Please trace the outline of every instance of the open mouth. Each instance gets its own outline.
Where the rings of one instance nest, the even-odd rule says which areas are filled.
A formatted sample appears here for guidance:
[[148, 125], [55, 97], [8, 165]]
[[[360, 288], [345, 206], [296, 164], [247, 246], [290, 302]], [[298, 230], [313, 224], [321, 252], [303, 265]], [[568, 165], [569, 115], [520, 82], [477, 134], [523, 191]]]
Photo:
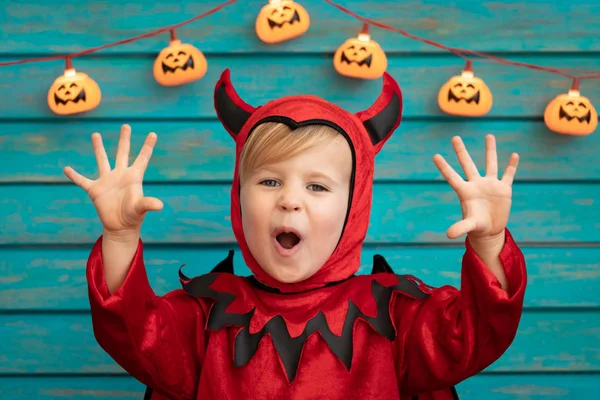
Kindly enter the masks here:
[[276, 236], [276, 239], [283, 248], [287, 249], [291, 249], [297, 245], [300, 241], [300, 239], [295, 233], [291, 232], [282, 232]]

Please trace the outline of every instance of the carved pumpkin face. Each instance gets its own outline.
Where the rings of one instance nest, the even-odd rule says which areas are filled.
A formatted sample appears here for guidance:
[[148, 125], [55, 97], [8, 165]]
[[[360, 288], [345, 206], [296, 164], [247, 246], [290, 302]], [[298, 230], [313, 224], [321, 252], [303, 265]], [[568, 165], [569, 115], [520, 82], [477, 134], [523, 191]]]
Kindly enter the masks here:
[[205, 57], [200, 50], [189, 44], [182, 44], [181, 41], [176, 39], [171, 41], [169, 46], [162, 50], [157, 57], [154, 64], [153, 73], [157, 82], [164, 86], [173, 86], [185, 84], [202, 78], [205, 74], [207, 70], [207, 62]]
[[334, 58], [334, 67], [340, 74], [351, 77], [366, 79], [375, 79], [381, 77], [387, 68], [387, 58], [384, 51], [376, 41], [370, 40], [369, 34], [360, 34], [358, 38], [350, 38], [335, 51]]
[[275, 43], [284, 41], [301, 35], [306, 32], [310, 24], [308, 13], [301, 5], [290, 0], [270, 0], [269, 4], [265, 5], [261, 10], [256, 20], [255, 26], [257, 35], [264, 43]]
[[575, 135], [587, 135], [592, 133], [596, 128], [598, 124], [598, 113], [587, 97], [581, 96], [579, 90], [572, 90], [567, 94], [559, 95], [549, 103], [544, 112], [544, 120], [549, 129], [557, 133]]
[[75, 114], [91, 110], [98, 106], [101, 100], [101, 92], [98, 84], [85, 73], [77, 72], [73, 68], [65, 70], [64, 75], [57, 78], [50, 87], [47, 97], [48, 104], [51, 110], [55, 113], [61, 115]]
[[438, 103], [442, 111], [452, 115], [465, 116], [482, 116], [488, 113], [492, 106], [493, 98], [490, 90], [487, 86], [481, 79], [474, 77], [472, 71], [463, 71], [462, 76], [454, 76], [443, 85], [438, 94]]

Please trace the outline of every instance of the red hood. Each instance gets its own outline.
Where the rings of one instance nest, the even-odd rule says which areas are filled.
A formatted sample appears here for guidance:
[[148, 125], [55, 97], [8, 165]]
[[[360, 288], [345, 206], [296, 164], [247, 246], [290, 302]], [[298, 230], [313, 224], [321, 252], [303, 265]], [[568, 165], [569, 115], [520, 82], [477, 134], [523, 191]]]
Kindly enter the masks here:
[[[369, 224], [375, 156], [400, 123], [402, 110], [402, 95], [397, 82], [386, 72], [383, 78], [383, 90], [373, 105], [366, 110], [353, 114], [335, 105], [315, 96], [304, 95], [283, 97], [258, 107], [250, 106], [239, 97], [231, 83], [229, 69], [225, 69], [215, 88], [215, 106], [219, 119], [236, 143], [236, 161], [231, 193], [231, 218], [233, 230], [246, 263], [259, 281], [282, 292], [299, 292], [324, 286], [330, 283], [344, 280], [355, 274], [359, 267], [362, 246]], [[283, 283], [276, 280], [266, 273], [251, 254], [243, 233], [239, 194], [239, 162], [242, 149], [250, 132], [259, 124], [267, 121], [284, 123], [293, 128], [307, 124], [325, 124], [337, 130], [348, 140], [353, 154], [353, 171], [351, 181], [351, 194], [346, 222], [338, 245], [326, 263], [312, 276], [304, 281], [293, 283]]]

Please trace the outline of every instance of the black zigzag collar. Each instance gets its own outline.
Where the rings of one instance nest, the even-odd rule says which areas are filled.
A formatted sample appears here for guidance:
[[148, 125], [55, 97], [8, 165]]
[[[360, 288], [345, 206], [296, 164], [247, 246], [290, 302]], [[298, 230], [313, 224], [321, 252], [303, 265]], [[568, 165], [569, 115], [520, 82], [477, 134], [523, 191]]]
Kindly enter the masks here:
[[[291, 338], [283, 318], [279, 315], [272, 318], [258, 332], [251, 334], [249, 328], [255, 309], [243, 314], [224, 312], [236, 298], [234, 294], [216, 291], [209, 287], [221, 273], [231, 273], [233, 269], [233, 251], [229, 251], [229, 256], [214, 268], [215, 272], [189, 279], [179, 270], [183, 289], [191, 295], [215, 300], [208, 318], [208, 328], [215, 330], [231, 325], [241, 327], [241, 331], [237, 334], [234, 349], [234, 362], [236, 366], [246, 365], [255, 353], [262, 338], [268, 332], [283, 363], [288, 380], [292, 382], [295, 378], [303, 345], [312, 333], [319, 331], [329, 348], [344, 364], [349, 371], [352, 362], [353, 346], [352, 332], [355, 321], [360, 318], [369, 323], [377, 332], [391, 341], [395, 339], [396, 333], [389, 314], [389, 306], [393, 291], [405, 292], [412, 297], [421, 299], [429, 296], [419, 288], [418, 284], [404, 275], [396, 275], [398, 283], [393, 286], [385, 287], [375, 280], [372, 281], [371, 288], [377, 307], [376, 317], [370, 317], [362, 313], [356, 304], [349, 299], [348, 310], [344, 323], [341, 338], [332, 333], [322, 311], [307, 322], [304, 331], [297, 337]], [[390, 272], [391, 269], [383, 257], [376, 255], [374, 259], [373, 273]]]

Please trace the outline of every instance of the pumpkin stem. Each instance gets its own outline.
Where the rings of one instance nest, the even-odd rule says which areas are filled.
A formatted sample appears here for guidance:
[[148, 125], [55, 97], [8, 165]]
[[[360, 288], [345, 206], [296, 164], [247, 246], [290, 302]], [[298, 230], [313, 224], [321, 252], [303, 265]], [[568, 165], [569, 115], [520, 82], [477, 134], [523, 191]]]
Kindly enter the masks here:
[[472, 72], [472, 61], [468, 59], [466, 60], [466, 64], [464, 70], [464, 71], [471, 72]]
[[65, 70], [68, 70], [73, 68], [72, 62], [72, 58], [69, 56], [68, 55], [65, 59], [66, 67], [65, 65]]
[[573, 80], [571, 88], [571, 90], [578, 91], [579, 89], [580, 82], [580, 78], [579, 77], [575, 77]]
[[360, 32], [360, 34], [367, 35], [369, 34], [369, 25], [368, 23], [364, 23]]
[[177, 38], [176, 34], [175, 29], [171, 29], [170, 32], [171, 41], [177, 40]]

